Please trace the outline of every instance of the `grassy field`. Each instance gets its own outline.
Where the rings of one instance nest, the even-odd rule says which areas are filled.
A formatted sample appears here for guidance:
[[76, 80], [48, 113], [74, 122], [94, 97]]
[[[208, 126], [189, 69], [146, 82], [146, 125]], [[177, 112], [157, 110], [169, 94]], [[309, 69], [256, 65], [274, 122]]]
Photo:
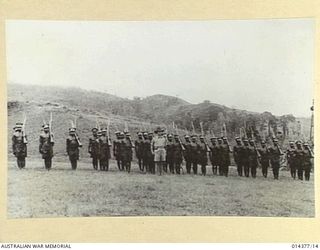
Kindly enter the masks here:
[[42, 159], [28, 159], [26, 169], [20, 170], [16, 167], [15, 162], [10, 160], [8, 168], [8, 218], [90, 216], [144, 216], [151, 215], [182, 216], [189, 215], [198, 216], [202, 215], [223, 216], [262, 216], [313, 217], [315, 213], [314, 194], [314, 185], [313, 174], [310, 182], [292, 180], [288, 171], [281, 171], [279, 181], [273, 180], [271, 171], [267, 179], [263, 179], [260, 168], [256, 179], [241, 177], [236, 176], [236, 168], [230, 167], [230, 177], [213, 176], [208, 165], [208, 176], [179, 175], [167, 175], [161, 176], [145, 174], [139, 172], [137, 165], [133, 164], [133, 170], [130, 174], [118, 171], [113, 161], [111, 165], [111, 170], [107, 172], [94, 171], [86, 158], [79, 163], [78, 170], [72, 171], [68, 162], [54, 162], [53, 169], [49, 172], [43, 169]]

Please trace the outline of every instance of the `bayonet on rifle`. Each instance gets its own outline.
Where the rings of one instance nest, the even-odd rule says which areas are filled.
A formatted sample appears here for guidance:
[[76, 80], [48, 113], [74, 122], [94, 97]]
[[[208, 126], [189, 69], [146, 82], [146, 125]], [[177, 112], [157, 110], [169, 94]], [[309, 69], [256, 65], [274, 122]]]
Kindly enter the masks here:
[[204, 136], [203, 122], [200, 122], [201, 134], [204, 138], [204, 142], [207, 152], [210, 152], [211, 151], [209, 146], [206, 141], [205, 134]]
[[52, 123], [53, 119], [52, 112], [50, 112], [49, 126], [49, 130], [50, 142], [53, 143], [54, 141], [52, 131]]
[[108, 120], [107, 127], [107, 133], [108, 145], [111, 146], [110, 131], [110, 120]]
[[71, 125], [73, 129], [74, 127], [75, 131], [75, 137], [80, 147], [82, 147], [82, 144], [78, 136], [76, 129], [77, 129], [76, 124], [76, 122], [77, 120], [75, 116], [74, 123], [73, 122], [71, 119]]
[[24, 116], [22, 127], [22, 139], [24, 144], [27, 144], [28, 143], [26, 137], [25, 126], [27, 118], [25, 113]]

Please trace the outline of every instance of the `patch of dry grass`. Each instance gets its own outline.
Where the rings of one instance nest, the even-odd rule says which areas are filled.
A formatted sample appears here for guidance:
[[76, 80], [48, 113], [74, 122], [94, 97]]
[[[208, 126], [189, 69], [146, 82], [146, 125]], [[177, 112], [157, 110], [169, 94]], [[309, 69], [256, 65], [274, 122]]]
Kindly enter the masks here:
[[101, 172], [92, 170], [90, 163], [84, 161], [79, 163], [78, 171], [72, 171], [68, 162], [54, 162], [53, 169], [49, 172], [43, 169], [43, 162], [39, 159], [28, 159], [27, 169], [21, 170], [17, 169], [14, 162], [9, 162], [8, 175], [8, 218], [35, 217], [88, 216], [116, 216], [177, 215], [181, 216], [185, 215], [240, 216], [262, 216], [313, 217], [315, 213], [313, 175], [310, 182], [300, 181], [291, 179], [289, 172], [283, 170], [280, 174], [280, 181], [273, 180], [271, 171], [267, 179], [262, 178], [260, 169], [256, 179], [241, 177], [236, 176], [236, 169], [232, 167], [228, 178], [219, 176], [212, 176], [210, 167], [208, 167], [209, 176], [171, 175], [159, 176], [139, 173], [138, 167], [134, 163], [132, 173], [119, 172], [113, 161], [109, 172]]

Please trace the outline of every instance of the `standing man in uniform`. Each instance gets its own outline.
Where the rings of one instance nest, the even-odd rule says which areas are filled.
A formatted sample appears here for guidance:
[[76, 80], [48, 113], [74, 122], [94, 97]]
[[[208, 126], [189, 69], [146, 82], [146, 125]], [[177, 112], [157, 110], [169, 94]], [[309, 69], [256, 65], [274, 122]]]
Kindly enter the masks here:
[[159, 175], [162, 175], [162, 170], [164, 166], [166, 159], [166, 150], [167, 140], [163, 133], [164, 133], [164, 130], [159, 127], [158, 127], [156, 131], [155, 130], [156, 136], [152, 139], [151, 144], [151, 151], [153, 155], [154, 153], [154, 161], [158, 171]]
[[295, 157], [297, 169], [298, 178], [299, 180], [303, 180], [304, 160], [304, 150], [303, 150], [301, 141], [297, 141], [296, 144]]
[[126, 141], [124, 132], [120, 132], [119, 137], [119, 139], [117, 147], [117, 154], [119, 161], [120, 171], [124, 171], [126, 166], [126, 154], [127, 154], [126, 150], [127, 150], [126, 146]]
[[233, 148], [233, 154], [234, 160], [237, 166], [237, 168], [238, 176], [242, 176], [243, 172], [243, 167], [242, 158], [243, 158], [241, 154], [243, 153], [243, 148], [240, 137], [237, 137], [235, 138], [236, 144]]
[[213, 175], [217, 175], [217, 169], [219, 164], [218, 161], [218, 156], [219, 158], [218, 151], [217, 143], [217, 138], [215, 137], [211, 137], [210, 141], [211, 141], [210, 149], [210, 153], [209, 155], [212, 166], [212, 169]]
[[120, 134], [121, 132], [119, 131], [117, 131], [115, 132], [116, 138], [113, 142], [113, 154], [116, 160], [117, 164], [119, 170], [122, 171], [121, 162], [120, 157], [121, 159], [120, 152], [120, 141], [121, 143]]
[[286, 156], [288, 165], [290, 169], [291, 176], [294, 180], [296, 177], [297, 168], [296, 164], [297, 164], [295, 155], [296, 153], [296, 149], [293, 141], [290, 141], [289, 144], [289, 148], [287, 149]]
[[304, 143], [303, 146], [304, 146], [303, 153], [303, 166], [305, 173], [305, 180], [308, 181], [310, 180], [310, 174], [312, 166], [312, 160], [314, 157], [313, 152], [312, 152], [310, 147], [308, 143]]
[[209, 151], [210, 153], [208, 145], [206, 144], [204, 136], [200, 136], [199, 150], [199, 163], [201, 166], [201, 171], [202, 175], [206, 176], [206, 167], [208, 163], [208, 159], [207, 155]]
[[224, 161], [223, 163], [224, 149], [223, 142], [222, 138], [218, 138], [217, 152], [217, 156], [218, 170], [219, 176], [220, 176], [224, 175], [223, 168]]
[[101, 135], [99, 139], [99, 141], [100, 147], [99, 145], [100, 153], [99, 152], [100, 160], [100, 170], [104, 171], [108, 171], [109, 167], [109, 159], [111, 158], [111, 154], [110, 149], [112, 144], [110, 138], [108, 138], [107, 131], [107, 129], [102, 129], [101, 131]]
[[22, 128], [23, 124], [21, 123], [16, 123], [16, 125], [14, 128], [14, 132], [12, 138], [12, 149], [13, 153], [17, 159], [17, 165], [19, 169], [21, 169], [25, 168], [25, 159], [27, 156], [27, 143], [28, 143], [26, 135], [23, 133]]
[[131, 165], [133, 154], [133, 150], [134, 146], [132, 142], [130, 133], [129, 132], [125, 132], [124, 148], [123, 157], [123, 163], [127, 172], [130, 173], [131, 169]]
[[148, 133], [146, 132], [142, 132], [143, 139], [142, 148], [142, 165], [143, 165], [142, 167], [145, 171], [147, 173], [150, 171], [148, 167], [147, 166], [146, 152], [147, 148], [146, 141], [148, 138]]
[[191, 155], [190, 153], [191, 159], [193, 174], [197, 175], [198, 166], [199, 154], [199, 144], [197, 142], [197, 137], [196, 135], [192, 135], [191, 140], [190, 147]]
[[147, 152], [148, 166], [149, 164], [150, 173], [155, 174], [155, 169], [154, 154], [151, 149], [151, 143], [153, 139], [153, 132], [149, 132], [148, 135], [148, 143], [146, 147]]
[[228, 177], [229, 167], [231, 162], [230, 157], [231, 150], [227, 139], [226, 137], [223, 137], [222, 154], [222, 160], [221, 162], [223, 171], [223, 175], [226, 177]]
[[273, 170], [274, 179], [279, 179], [280, 160], [281, 155], [283, 155], [282, 151], [281, 150], [279, 145], [278, 144], [278, 139], [274, 138], [276, 139], [273, 139], [273, 144], [269, 149], [270, 156], [270, 160], [271, 166]]
[[192, 173], [191, 172], [191, 149], [190, 145], [191, 145], [190, 137], [189, 135], [185, 135], [185, 143], [183, 145], [185, 149], [183, 152], [184, 157], [186, 164], [187, 175], [188, 174]]
[[262, 174], [266, 179], [267, 177], [269, 165], [269, 153], [268, 149], [264, 140], [261, 141], [261, 146], [258, 150], [258, 151], [260, 155], [260, 161], [262, 168]]
[[151, 151], [150, 153], [151, 144], [151, 140], [149, 140], [148, 134], [149, 133], [145, 132], [143, 134], [144, 141], [143, 139], [143, 151], [142, 149], [143, 155], [142, 154], [143, 160], [142, 159], [143, 164], [143, 169], [145, 169], [146, 173], [150, 173], [151, 172], [150, 165], [150, 157]]
[[243, 156], [242, 154], [243, 159], [242, 160], [244, 168], [244, 173], [245, 177], [249, 177], [250, 167], [250, 148], [248, 139], [244, 138], [246, 139], [243, 139]]
[[[89, 152], [91, 159], [92, 157], [92, 164], [94, 169], [97, 170], [98, 170], [100, 149], [99, 147], [100, 147], [98, 132], [98, 129], [96, 128], [92, 128], [92, 137], [89, 138], [88, 154]], [[100, 168], [101, 170], [101, 165]]]
[[50, 128], [48, 124], [44, 124], [46, 125], [43, 125], [43, 130], [41, 134], [40, 133], [39, 144], [39, 151], [42, 156], [43, 160], [44, 158], [45, 169], [50, 170], [52, 166], [53, 150], [54, 143], [53, 139], [53, 135], [54, 134], [50, 133]]
[[66, 140], [66, 150], [71, 164], [72, 170], [76, 170], [77, 168], [77, 162], [79, 159], [79, 148], [83, 146], [82, 145], [78, 136], [76, 133], [76, 128], [70, 128], [69, 131], [69, 135], [67, 139]]
[[258, 163], [258, 152], [256, 148], [255, 143], [253, 139], [250, 139], [249, 144], [249, 167], [251, 171], [251, 176], [254, 178], [256, 178], [256, 174]]
[[174, 135], [175, 142], [174, 143], [174, 166], [175, 172], [176, 174], [180, 174], [181, 166], [183, 159], [183, 153], [185, 149], [180, 140], [179, 135], [175, 134], [177, 135]]
[[172, 134], [168, 134], [167, 138], [166, 151], [166, 163], [169, 167], [169, 170], [171, 174], [174, 174], [174, 160], [175, 142], [174, 143], [173, 138]]
[[135, 153], [138, 160], [138, 163], [140, 171], [144, 171], [143, 154], [144, 146], [144, 142], [143, 133], [141, 132], [139, 132], [137, 133], [138, 137], [135, 141]]

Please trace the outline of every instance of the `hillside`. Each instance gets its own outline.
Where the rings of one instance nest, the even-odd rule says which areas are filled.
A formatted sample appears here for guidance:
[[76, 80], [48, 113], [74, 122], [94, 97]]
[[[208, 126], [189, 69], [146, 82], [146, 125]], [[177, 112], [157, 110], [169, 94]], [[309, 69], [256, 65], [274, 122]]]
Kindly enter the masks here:
[[[26, 129], [29, 141], [28, 154], [39, 156], [38, 149], [38, 138], [44, 119], [48, 122], [51, 111], [53, 115], [53, 132], [55, 136], [55, 146], [54, 150], [57, 157], [65, 155], [65, 139], [68, 133], [68, 129], [71, 125], [71, 121], [74, 121], [77, 117], [77, 127], [79, 135], [85, 147], [81, 151], [81, 157], [88, 157], [87, 150], [87, 145], [88, 139], [91, 133], [91, 128], [95, 126], [97, 118], [102, 127], [107, 125], [109, 119], [111, 123], [110, 130], [112, 136], [115, 131], [120, 129], [123, 130], [125, 120], [128, 124], [131, 131], [138, 131], [144, 123], [144, 127], [150, 127], [150, 123], [128, 116], [125, 117], [114, 114], [116, 109], [120, 109], [123, 112], [131, 112], [132, 107], [128, 104], [129, 100], [124, 99], [104, 93], [83, 90], [75, 88], [65, 88], [33, 86], [14, 85], [10, 84], [8, 87], [8, 135], [9, 145], [11, 145], [11, 135], [12, 128], [17, 121], [22, 121], [24, 112], [27, 114], [27, 120]], [[11, 151], [11, 147], [9, 147], [9, 156]]]
[[[102, 127], [106, 125], [108, 120], [112, 121], [110, 129], [112, 135], [117, 130], [123, 130], [126, 121], [132, 133], [142, 129], [151, 130], [155, 129], [157, 125], [166, 126], [169, 132], [173, 132], [172, 122], [179, 126], [181, 134], [191, 130], [191, 122], [193, 122], [197, 133], [200, 133], [200, 122], [203, 122], [204, 132], [209, 135], [213, 133], [220, 136], [222, 125], [226, 123], [227, 133], [230, 138], [239, 135], [240, 128], [246, 126], [248, 136], [254, 135], [258, 139], [262, 132], [265, 133], [265, 123], [268, 122], [267, 126], [276, 134], [284, 132], [291, 136], [295, 134], [295, 124], [296, 118], [291, 115], [277, 117], [268, 112], [258, 113], [234, 109], [207, 101], [199, 104], [192, 104], [176, 97], [161, 95], [155, 95], [144, 98], [135, 98], [131, 100], [100, 92], [84, 90], [79, 88], [66, 88], [8, 84], [8, 127], [10, 132], [16, 121], [21, 121], [24, 113], [28, 116], [26, 128], [30, 141], [29, 154], [38, 155], [38, 147], [37, 142], [43, 119], [48, 121], [50, 112], [54, 113], [53, 129], [56, 141], [55, 150], [57, 156], [65, 155], [65, 139], [72, 120], [77, 119], [78, 133], [84, 144], [81, 157], [87, 157], [87, 142], [91, 132], [91, 128], [96, 125], [97, 117]], [[304, 118], [303, 123], [306, 136], [308, 128], [306, 124], [310, 124], [310, 120]], [[11, 133], [8, 134], [9, 145], [11, 145]]]

